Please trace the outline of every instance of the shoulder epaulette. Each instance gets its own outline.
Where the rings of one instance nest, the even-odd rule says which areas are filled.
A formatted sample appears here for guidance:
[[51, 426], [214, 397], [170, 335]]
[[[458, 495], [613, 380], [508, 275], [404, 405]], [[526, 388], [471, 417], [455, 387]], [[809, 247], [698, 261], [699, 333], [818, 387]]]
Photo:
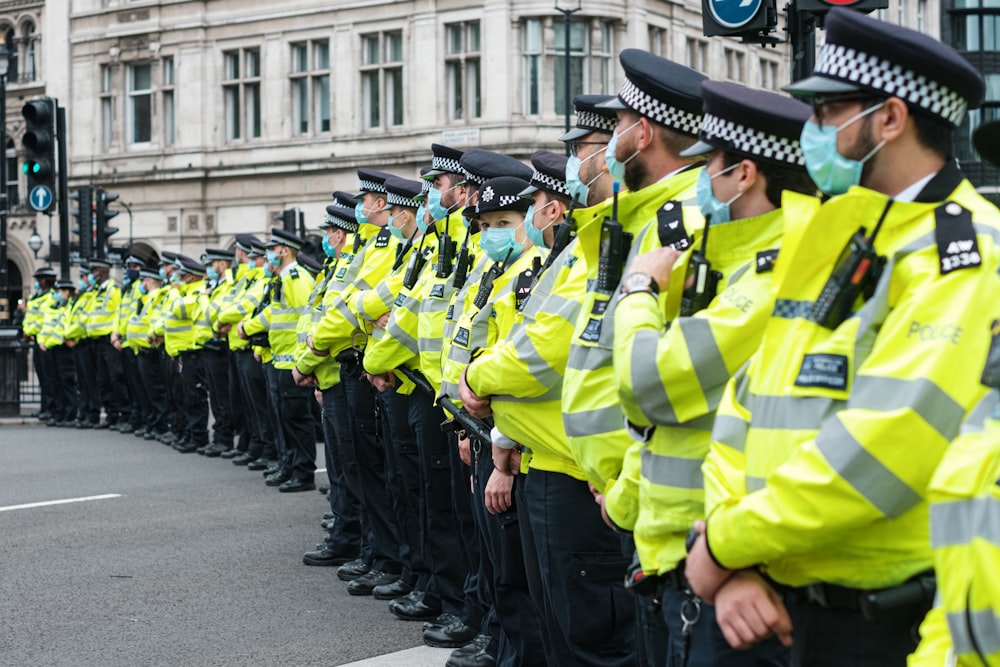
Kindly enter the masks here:
[[956, 202], [945, 202], [935, 209], [935, 239], [937, 243], [941, 275], [945, 275], [953, 271], [978, 267], [982, 262], [971, 212]]
[[756, 258], [756, 273], [764, 273], [772, 271], [774, 266], [774, 262], [778, 255], [779, 249], [775, 248], [762, 251], [757, 253]]
[[691, 246], [691, 240], [686, 230], [683, 219], [683, 207], [680, 201], [672, 200], [667, 202], [657, 211], [658, 235], [661, 247], [672, 247], [680, 252]]

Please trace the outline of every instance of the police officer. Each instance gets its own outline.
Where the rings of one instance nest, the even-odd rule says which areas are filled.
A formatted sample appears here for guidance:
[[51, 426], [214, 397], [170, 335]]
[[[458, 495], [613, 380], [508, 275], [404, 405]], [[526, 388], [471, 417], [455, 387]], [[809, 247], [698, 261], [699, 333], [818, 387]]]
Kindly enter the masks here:
[[612, 183], [604, 156], [607, 146], [617, 124], [617, 112], [600, 106], [612, 100], [614, 96], [602, 95], [580, 95], [573, 98], [576, 118], [574, 127], [559, 139], [569, 145], [570, 151], [565, 174], [566, 187], [578, 207], [594, 206], [608, 199], [612, 193]]
[[[695, 593], [717, 603], [717, 620], [733, 646], [746, 646], [774, 633], [792, 645], [792, 665], [902, 664], [915, 645], [913, 629], [932, 605], [926, 494], [929, 480], [965, 416], [987, 392], [978, 380], [987, 349], [1000, 286], [995, 277], [1000, 251], [995, 240], [1000, 213], [977, 193], [950, 158], [953, 130], [984, 97], [983, 77], [955, 51], [922, 34], [857, 13], [833, 9], [826, 17], [827, 37], [812, 76], [789, 88], [812, 99], [814, 113], [800, 137], [807, 170], [829, 200], [786, 196], [783, 205], [787, 228], [774, 279], [776, 303], [757, 353], [730, 382], [722, 400], [705, 465], [707, 526], [699, 524], [685, 568]], [[772, 585], [745, 572], [764, 567]], [[740, 592], [730, 603], [726, 587]]]
[[50, 355], [40, 348], [36, 339], [42, 328], [46, 312], [55, 300], [54, 284], [56, 280], [56, 271], [50, 267], [41, 267], [34, 274], [35, 282], [33, 295], [28, 299], [22, 324], [22, 334], [33, 343], [33, 361], [41, 392], [39, 419], [46, 422], [53, 421], [56, 403], [57, 386], [58, 379]]
[[176, 348], [173, 344], [168, 348], [162, 326], [162, 321], [178, 289], [171, 287], [178, 281], [173, 278], [175, 271], [175, 263], [179, 255], [172, 251], [163, 251], [160, 256], [158, 272], [164, 282], [164, 286], [171, 289], [159, 312], [152, 317], [150, 322], [151, 328], [150, 333], [152, 345], [161, 349], [160, 357], [167, 390], [166, 399], [170, 416], [169, 423], [169, 431], [160, 438], [161, 442], [169, 446], [173, 446], [185, 439], [186, 430], [184, 412], [184, 401], [176, 352]]
[[[66, 345], [72, 349], [78, 384], [82, 384], [87, 376], [88, 366], [91, 362], [92, 350], [88, 344], [86, 332], [86, 307], [93, 297], [94, 291], [88, 279], [90, 274], [89, 265], [82, 262], [78, 270], [77, 295], [73, 303], [65, 333]], [[96, 391], [83, 391], [80, 395], [77, 419], [73, 426], [80, 429], [94, 428], [99, 421], [100, 415], [100, 405]]]
[[106, 415], [105, 421], [96, 425], [97, 429], [108, 429], [122, 422], [128, 422], [131, 417], [131, 406], [127, 394], [120, 352], [112, 343], [111, 336], [115, 330], [121, 299], [121, 290], [110, 277], [111, 262], [105, 259], [94, 259], [89, 262], [91, 272], [89, 279], [95, 292], [85, 311], [87, 334], [93, 353], [92, 364], [89, 368], [91, 375], [84, 381], [90, 386], [95, 386]]
[[145, 431], [142, 437], [147, 440], [156, 440], [168, 433], [168, 411], [166, 381], [163, 374], [162, 349], [153, 345], [150, 336], [150, 329], [153, 319], [160, 316], [171, 294], [169, 288], [164, 287], [159, 272], [144, 268], [139, 272], [137, 309], [128, 318], [125, 335], [129, 348], [134, 354], [139, 377], [138, 387], [145, 395], [150, 410], [144, 416]]
[[[699, 142], [684, 154], [709, 156], [709, 161], [699, 177], [697, 200], [708, 225], [697, 255], [682, 266], [677, 250], [665, 248], [638, 256], [631, 264], [622, 286], [624, 297], [615, 310], [615, 376], [623, 409], [636, 441], [627, 452], [623, 469], [605, 504], [611, 524], [633, 533], [641, 569], [632, 576], [645, 589], [656, 583], [666, 630], [650, 637], [652, 643], [669, 642], [669, 663], [687, 660], [687, 665], [744, 665], [751, 659], [776, 665], [787, 661], [786, 649], [774, 639], [746, 651], [729, 649], [714, 619], [714, 609], [691, 597], [683, 574], [686, 536], [691, 524], [703, 516], [701, 464], [708, 449], [715, 406], [730, 375], [742, 365], [756, 349], [771, 309], [772, 266], [780, 244], [783, 222], [781, 198], [784, 191], [813, 195], [816, 190], [806, 172], [798, 137], [810, 111], [807, 105], [789, 98], [729, 83], [703, 82], [704, 114]], [[664, 313], [655, 297], [670, 285], [672, 271], [693, 275], [696, 282]], [[702, 285], [699, 272], [713, 276]]]
[[284, 438], [284, 452], [279, 451], [280, 470], [267, 478], [267, 486], [278, 486], [281, 492], [297, 492], [315, 489], [315, 440], [309, 402], [314, 400], [310, 388], [297, 385], [292, 376], [296, 343], [295, 327], [308, 302], [308, 297], [314, 282], [311, 276], [301, 268], [296, 259], [303, 242], [296, 235], [278, 228], [272, 228], [270, 241], [267, 245], [267, 261], [274, 275], [270, 300], [258, 316], [242, 321], [238, 327], [239, 335], [247, 338], [266, 330], [277, 382], [280, 423]]
[[146, 393], [138, 386], [140, 381], [135, 352], [130, 349], [126, 334], [127, 323], [130, 317], [138, 311], [137, 306], [139, 300], [139, 274], [144, 261], [136, 255], [128, 255], [123, 262], [122, 298], [116, 316], [115, 328], [111, 334], [111, 343], [119, 352], [130, 408], [130, 419], [120, 421], [117, 430], [123, 433], [136, 433], [140, 438], [145, 432], [144, 419], [152, 408], [146, 401]]
[[67, 346], [66, 332], [72, 309], [76, 286], [70, 281], [59, 280], [54, 283], [55, 292], [52, 300], [43, 312], [44, 321], [36, 339], [39, 350], [48, 356], [56, 380], [53, 391], [50, 419], [46, 422], [48, 426], [67, 426], [76, 419], [79, 400], [76, 373], [71, 348]]
[[[212, 443], [198, 453], [215, 458], [232, 449], [235, 426], [233, 416], [230, 376], [230, 354], [227, 336], [216, 328], [216, 322], [212, 321], [213, 336], [202, 346], [213, 422]], [[206, 266], [209, 318], [219, 312], [235, 281], [229, 268], [234, 259], [234, 252], [221, 248], [207, 248], [200, 261]]]

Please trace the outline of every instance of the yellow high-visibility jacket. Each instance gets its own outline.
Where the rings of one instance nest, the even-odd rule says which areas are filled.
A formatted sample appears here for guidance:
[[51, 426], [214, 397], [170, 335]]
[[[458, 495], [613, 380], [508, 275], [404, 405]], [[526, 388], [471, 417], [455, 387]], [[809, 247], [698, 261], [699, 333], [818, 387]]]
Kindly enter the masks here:
[[72, 305], [71, 311], [68, 322], [65, 324], [64, 335], [67, 340], [78, 341], [87, 337], [86, 328], [87, 306], [94, 296], [95, 290], [92, 288], [78, 294]]
[[238, 278], [231, 291], [231, 295], [221, 303], [218, 311], [214, 316], [215, 326], [230, 325], [229, 341], [231, 350], [239, 350], [249, 346], [248, 341], [239, 337], [236, 331], [238, 323], [250, 317], [255, 309], [259, 306], [270, 278], [265, 275], [264, 267], [256, 267], [252, 269], [247, 268], [244, 273]]
[[41, 328], [36, 335], [36, 342], [47, 350], [63, 345], [66, 340], [65, 333], [72, 310], [72, 304], [68, 301], [60, 304], [54, 296], [42, 312], [43, 320]]
[[[473, 298], [461, 314], [454, 328], [454, 334], [447, 349], [447, 356], [442, 361], [442, 380], [439, 394], [460, 401], [458, 386], [462, 372], [471, 360], [473, 351], [490, 347], [507, 335], [514, 323], [518, 310], [519, 303], [527, 288], [531, 286], [535, 272], [540, 265], [542, 254], [536, 246], [527, 249], [495, 279], [484, 305], [480, 307], [474, 302], [479, 290], [478, 284], [473, 291]], [[491, 270], [495, 263], [491, 262]]]
[[[774, 276], [776, 303], [757, 354], [728, 384], [714, 426], [711, 449], [704, 466], [709, 549], [723, 566], [734, 568], [761, 566], [774, 580], [792, 587], [822, 582], [863, 589], [894, 586], [931, 567], [927, 490], [930, 478], [965, 417], [986, 391], [979, 382], [990, 339], [990, 327], [1000, 295], [996, 266], [1000, 266], [1000, 213], [950, 164], [923, 190], [933, 203], [893, 202], [873, 245], [888, 260], [870, 300], [856, 302], [854, 314], [831, 330], [807, 318], [847, 243], [861, 225], [870, 231], [886, 210], [888, 197], [858, 186], [824, 203], [787, 192], [784, 199], [785, 233]], [[951, 241], [937, 244], [935, 232]]]
[[478, 396], [492, 396], [491, 405], [496, 426], [502, 433], [531, 450], [528, 468], [562, 473], [583, 481], [586, 477], [573, 458], [561, 417], [561, 392], [570, 343], [581, 303], [586, 295], [586, 268], [580, 245], [575, 238], [552, 263], [534, 286], [529, 299], [506, 337], [484, 351], [469, 364], [466, 377], [469, 386]]
[[[613, 365], [614, 311], [620, 297], [617, 287], [609, 295], [599, 292], [596, 285], [602, 223], [605, 216], [611, 215], [611, 200], [595, 207], [591, 221], [581, 221], [578, 236], [587, 269], [588, 289], [580, 309], [567, 362], [563, 386], [562, 411], [564, 424], [575, 460], [597, 490], [607, 494], [619, 475], [624, 457], [633, 440], [624, 428], [624, 419], [615, 382]], [[625, 231], [635, 235], [621, 276], [628, 275], [628, 265], [633, 257], [659, 245], [658, 212], [666, 207], [674, 212], [679, 203], [683, 208], [683, 223], [689, 236], [696, 236], [704, 222], [696, 207], [684, 205], [695, 197], [695, 183], [701, 168], [695, 167], [681, 172], [636, 192], [623, 193], [619, 198], [619, 220]], [[663, 312], [677, 312], [681, 289], [673, 287], [659, 298]]]
[[140, 295], [138, 312], [134, 313], [129, 319], [126, 329], [126, 338], [130, 347], [137, 355], [140, 350], [147, 349], [152, 346], [149, 339], [150, 329], [153, 318], [161, 312], [164, 304], [169, 296], [169, 289], [160, 287], [145, 295]]
[[109, 278], [107, 281], [93, 290], [93, 296], [87, 304], [85, 324], [88, 338], [98, 338], [110, 335], [116, 328], [118, 312], [122, 298], [121, 289]]
[[[354, 273], [354, 280], [342, 288], [339, 293], [331, 294], [332, 287], [327, 289], [332, 299], [325, 307], [322, 317], [312, 332], [312, 347], [301, 351], [295, 365], [301, 374], [310, 375], [329, 357], [335, 357], [341, 352], [351, 347], [362, 348], [366, 345], [368, 336], [347, 302], [356, 292], [371, 289], [389, 273], [395, 260], [397, 242], [385, 227], [372, 237], [347, 268], [349, 274]], [[360, 261], [360, 267], [353, 273]]]
[[55, 290], [48, 290], [50, 291], [37, 293], [31, 296], [26, 305], [24, 319], [22, 323], [22, 332], [26, 337], [33, 336], [38, 336], [42, 328], [46, 312], [55, 299]]
[[929, 489], [932, 546], [938, 591], [937, 603], [921, 626], [921, 644], [907, 664], [913, 667], [952, 665], [975, 667], [1000, 664], [1000, 555], [1000, 394], [995, 389], [986, 394], [963, 425], [961, 435], [951, 444], [934, 474]]
[[244, 321], [243, 330], [248, 337], [266, 330], [275, 368], [286, 370], [290, 370], [294, 367], [295, 353], [297, 343], [296, 328], [299, 318], [308, 308], [308, 298], [314, 284], [312, 276], [295, 261], [282, 269], [273, 287], [270, 301], [257, 316]]
[[[237, 300], [245, 284], [243, 280], [249, 270], [245, 264], [241, 264], [231, 267], [221, 274], [218, 282], [209, 295], [209, 307], [208, 314], [213, 331], [218, 331], [219, 327], [223, 325], [219, 320], [220, 314]], [[231, 349], [239, 349], [246, 346], [246, 341], [240, 338], [235, 330], [231, 328], [225, 337]]]
[[153, 334], [164, 337], [164, 349], [169, 356], [176, 357], [182, 352], [199, 349], [204, 340], [211, 336], [211, 331], [207, 316], [207, 297], [204, 293], [206, 286], [204, 279], [188, 283], [176, 283], [169, 288], [173, 293], [166, 299], [161, 318], [151, 320], [151, 330]]
[[614, 369], [623, 411], [634, 428], [656, 427], [645, 442], [633, 442], [626, 455], [622, 472], [606, 498], [606, 512], [617, 525], [632, 532], [643, 572], [661, 574], [673, 570], [686, 555], [685, 539], [693, 523], [704, 516], [704, 488], [701, 467], [709, 447], [714, 415], [729, 377], [747, 361], [758, 346], [773, 306], [771, 264], [779, 246], [783, 225], [783, 212], [779, 209], [763, 215], [711, 226], [706, 253], [714, 271], [722, 273], [716, 298], [705, 309], [691, 316], [664, 313], [651, 293], [637, 293], [622, 299], [615, 311]]
[[141, 309], [141, 304], [137, 309], [136, 302], [141, 296], [138, 289], [141, 283], [140, 279], [132, 282], [127, 287], [122, 289], [121, 301], [116, 316], [115, 331], [118, 333], [122, 349], [128, 349], [130, 345], [127, 338], [127, 330], [129, 319]]

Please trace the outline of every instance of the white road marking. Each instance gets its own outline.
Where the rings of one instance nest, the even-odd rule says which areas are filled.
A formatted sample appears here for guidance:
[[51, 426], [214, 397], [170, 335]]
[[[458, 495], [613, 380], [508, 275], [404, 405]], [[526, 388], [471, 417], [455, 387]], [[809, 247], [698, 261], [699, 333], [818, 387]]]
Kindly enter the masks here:
[[103, 495], [47, 501], [32, 503], [0, 507], [0, 512], [58, 505], [85, 502], [89, 501], [109, 499], [121, 497], [121, 494], [105, 494]]
[[323, 473], [327, 472], [327, 469], [325, 468], [319, 468], [315, 470], [315, 473], [320, 474], [318, 473]]
[[410, 649], [374, 657], [364, 660], [345, 664], [341, 667], [395, 667], [399, 666], [412, 667], [441, 667], [451, 655], [451, 649], [438, 649], [425, 646]]

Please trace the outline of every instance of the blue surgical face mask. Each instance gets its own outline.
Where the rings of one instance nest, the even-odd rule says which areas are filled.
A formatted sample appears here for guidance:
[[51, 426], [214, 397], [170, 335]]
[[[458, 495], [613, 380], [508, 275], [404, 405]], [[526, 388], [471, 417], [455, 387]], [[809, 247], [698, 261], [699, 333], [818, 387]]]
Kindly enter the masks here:
[[56, 292], [54, 295], [55, 302], [61, 306], [66, 302], [67, 298], [62, 292]]
[[138, 285], [138, 290], [141, 295], [146, 295], [148, 294], [148, 290], [145, 284], [140, 282]]
[[337, 254], [337, 249], [330, 245], [329, 235], [324, 235], [322, 241], [322, 246], [325, 256], [329, 258], [334, 258]]
[[89, 286], [89, 281], [88, 281], [85, 276], [84, 278], [80, 278], [78, 282], [78, 285], [81, 291], [86, 290]]
[[159, 274], [162, 280], [168, 280], [168, 276], [166, 270], [165, 272], [165, 268], [161, 266], [159, 269]]
[[140, 271], [137, 269], [126, 269], [124, 272], [124, 276], [125, 282], [129, 283], [129, 284], [137, 280], [138, 280]]
[[590, 187], [601, 175], [600, 171], [593, 179], [586, 183], [582, 182], [579, 174], [580, 168], [584, 162], [591, 160], [601, 154], [601, 151], [606, 151], [608, 147], [605, 147], [582, 160], [576, 156], [570, 156], [567, 162], [565, 176], [566, 174], [566, 186], [572, 198], [581, 206], [588, 207], [589, 189]]
[[363, 202], [358, 202], [355, 207], [355, 218], [359, 224], [365, 224], [369, 222], [368, 216], [364, 207]]
[[263, 267], [264, 268], [264, 272], [267, 277], [272, 277], [274, 274], [273, 270], [273, 266], [268, 262], [266, 262]]
[[212, 266], [208, 266], [206, 269], [206, 274], [209, 279], [214, 281], [219, 279], [219, 274], [217, 270]]
[[416, 213], [416, 223], [418, 228], [421, 233], [426, 233], [428, 229], [428, 225], [426, 221], [425, 221], [427, 209], [425, 205], [421, 204]]
[[837, 138], [839, 131], [847, 127], [858, 120], [882, 108], [885, 103], [865, 109], [839, 126], [820, 126], [812, 121], [807, 121], [801, 133], [800, 142], [807, 170], [812, 180], [821, 191], [828, 195], [844, 194], [851, 186], [859, 185], [864, 164], [884, 146], [885, 141], [881, 142], [859, 161], [842, 156], [837, 149]]
[[175, 270], [171, 276], [170, 278], [170, 282], [173, 283], [179, 283], [181, 282], [180, 277], [180, 272], [179, 270]]
[[[544, 239], [544, 230], [538, 228], [535, 224], [534, 218], [535, 216], [535, 207], [531, 206], [528, 210], [525, 216], [524, 224], [527, 238], [531, 241], [533, 245], [540, 247], [548, 247]], [[540, 207], [543, 209], [555, 203], [553, 200]]]
[[623, 182], [625, 174], [625, 166], [639, 154], [638, 149], [624, 160], [620, 162], [616, 157], [616, 150], [618, 138], [627, 133], [639, 125], [641, 121], [637, 121], [621, 132], [615, 131], [611, 139], [608, 144], [605, 154], [605, 159], [608, 170], [614, 180]]
[[711, 182], [716, 178], [732, 171], [738, 167], [740, 163], [736, 163], [710, 176], [707, 169], [702, 169], [696, 182], [696, 196], [698, 204], [703, 216], [713, 225], [729, 222], [731, 218], [730, 205], [744, 193], [740, 192], [725, 203], [715, 197]]
[[491, 260], [497, 262], [513, 262], [519, 257], [523, 249], [523, 243], [516, 241], [516, 232], [518, 225], [505, 227], [490, 227], [484, 230], [480, 238], [480, 245], [482, 249]]
[[387, 225], [389, 229], [391, 236], [396, 239], [401, 240], [405, 239], [405, 236], [403, 230], [395, 225], [393, 215], [390, 213], [388, 217], [388, 221]]
[[267, 249], [266, 254], [267, 264], [275, 267], [280, 265], [280, 258], [274, 250]]
[[246, 261], [246, 266], [248, 271], [251, 271], [257, 268], [256, 260], [253, 258], [248, 258]]
[[97, 285], [96, 279], [94, 278], [93, 274], [88, 274], [87, 279], [88, 282], [91, 287], [96, 287]]
[[33, 284], [33, 291], [37, 292], [41, 291], [41, 287], [39, 282], [37, 281], [36, 280]]
[[[432, 218], [436, 220], [444, 219], [449, 213], [449, 209], [442, 204], [443, 191], [436, 188], [431, 188], [427, 195], [427, 209], [430, 213]], [[460, 186], [455, 185], [443, 192], [449, 192]]]

